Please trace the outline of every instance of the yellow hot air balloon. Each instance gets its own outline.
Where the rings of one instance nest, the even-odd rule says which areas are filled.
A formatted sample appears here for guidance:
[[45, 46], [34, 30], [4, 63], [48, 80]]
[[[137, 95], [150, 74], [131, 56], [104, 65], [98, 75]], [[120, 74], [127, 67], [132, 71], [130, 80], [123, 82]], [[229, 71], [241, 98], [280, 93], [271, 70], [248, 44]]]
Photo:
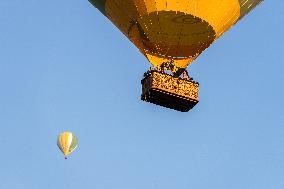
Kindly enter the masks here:
[[[143, 88], [142, 95], [142, 99], [161, 105], [175, 109], [179, 109], [184, 104], [187, 108], [180, 111], [187, 111], [195, 105], [198, 101], [198, 83], [194, 82], [190, 79], [184, 69], [217, 39], [263, 0], [88, 0], [97, 8], [113, 23], [119, 28], [122, 32], [144, 55], [155, 68], [156, 73], [158, 72], [154, 78], [152, 69], [142, 81]], [[183, 79], [189, 80], [181, 86], [179, 84], [181, 80], [175, 80], [170, 77], [166, 77], [163, 72], [166, 69], [170, 70], [173, 77], [178, 78], [183, 72], [184, 76]], [[186, 101], [179, 103], [181, 99], [187, 99]], [[154, 88], [155, 83], [161, 83]], [[191, 86], [191, 88], [184, 88], [184, 86]]]
[[65, 157], [66, 160], [68, 156], [76, 149], [78, 144], [78, 140], [76, 136], [73, 133], [69, 132], [65, 131], [67, 132], [61, 132], [63, 133], [59, 134], [57, 141], [57, 144], [60, 150], [61, 150]]

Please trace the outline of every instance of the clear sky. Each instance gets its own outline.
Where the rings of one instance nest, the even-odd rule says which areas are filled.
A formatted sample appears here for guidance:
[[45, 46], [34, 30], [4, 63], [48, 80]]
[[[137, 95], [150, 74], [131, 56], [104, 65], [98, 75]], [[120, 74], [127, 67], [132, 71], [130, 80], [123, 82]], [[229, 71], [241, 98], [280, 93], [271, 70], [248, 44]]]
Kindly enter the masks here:
[[[150, 66], [147, 61], [129, 41], [96, 9], [86, 0], [51, 0], [47, 1], [37, 0], [0, 0], [0, 189], [135, 189], [284, 189], [284, 87], [283, 28], [284, 4], [282, 0], [266, 1], [241, 21], [202, 54], [192, 66], [190, 73], [200, 84], [200, 103], [190, 112], [182, 113], [167, 109], [140, 101], [141, 88], [140, 81], [142, 75]], [[56, 145], [57, 134], [65, 130], [73, 131], [78, 136], [79, 146], [69, 159], [65, 160]]]

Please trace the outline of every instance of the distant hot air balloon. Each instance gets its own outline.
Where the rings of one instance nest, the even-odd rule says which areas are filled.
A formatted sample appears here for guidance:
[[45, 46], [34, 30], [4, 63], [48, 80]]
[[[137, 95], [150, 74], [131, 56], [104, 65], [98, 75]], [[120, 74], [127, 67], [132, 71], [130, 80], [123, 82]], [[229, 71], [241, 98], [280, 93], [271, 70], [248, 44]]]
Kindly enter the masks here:
[[[167, 107], [182, 111], [187, 111], [193, 107], [198, 101], [198, 83], [193, 81], [184, 69], [193, 61], [207, 48], [225, 32], [235, 24], [263, 0], [88, 0], [97, 8], [113, 23], [119, 28], [122, 32], [144, 55], [154, 67], [144, 75], [142, 82], [142, 100], [152, 102]], [[165, 70], [171, 71], [166, 75]]]
[[57, 143], [57, 144], [60, 150], [61, 150], [65, 157], [66, 160], [68, 155], [69, 156], [76, 148], [78, 144], [78, 142], [77, 138], [73, 133], [69, 132], [63, 132], [58, 136]]

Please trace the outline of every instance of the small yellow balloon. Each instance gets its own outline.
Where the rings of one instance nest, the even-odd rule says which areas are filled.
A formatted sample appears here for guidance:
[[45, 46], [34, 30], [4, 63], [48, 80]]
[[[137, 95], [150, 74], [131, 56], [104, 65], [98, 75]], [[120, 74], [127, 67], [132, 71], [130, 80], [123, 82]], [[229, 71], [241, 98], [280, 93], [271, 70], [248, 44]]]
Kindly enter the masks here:
[[76, 136], [71, 132], [65, 131], [67, 132], [61, 132], [63, 133], [59, 134], [57, 141], [57, 144], [62, 153], [64, 154], [65, 158], [65, 159], [77, 148], [78, 144], [78, 140]]

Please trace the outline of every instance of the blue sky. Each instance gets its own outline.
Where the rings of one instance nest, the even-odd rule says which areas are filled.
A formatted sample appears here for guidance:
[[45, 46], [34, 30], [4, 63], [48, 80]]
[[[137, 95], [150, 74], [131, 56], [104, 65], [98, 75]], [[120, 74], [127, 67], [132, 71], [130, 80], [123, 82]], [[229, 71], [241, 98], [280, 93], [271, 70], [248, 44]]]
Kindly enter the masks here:
[[[266, 1], [235, 26], [200, 56], [190, 69], [190, 73], [200, 84], [200, 103], [190, 112], [182, 113], [167, 109], [140, 101], [141, 88], [140, 81], [142, 75], [150, 66], [147, 61], [129, 41], [104, 17], [87, 0], [81, 1], [1, 0], [0, 6], [0, 189], [52, 189], [63, 188], [76, 189], [80, 188], [117, 189], [191, 189], [284, 189], [284, 118], [283, 114], [284, 96], [283, 82], [284, 78], [283, 38], [284, 28], [282, 24], [284, 2], [280, 0]], [[79, 147], [68, 160], [64, 160], [56, 145], [57, 134], [65, 130], [72, 130], [79, 138]]]

